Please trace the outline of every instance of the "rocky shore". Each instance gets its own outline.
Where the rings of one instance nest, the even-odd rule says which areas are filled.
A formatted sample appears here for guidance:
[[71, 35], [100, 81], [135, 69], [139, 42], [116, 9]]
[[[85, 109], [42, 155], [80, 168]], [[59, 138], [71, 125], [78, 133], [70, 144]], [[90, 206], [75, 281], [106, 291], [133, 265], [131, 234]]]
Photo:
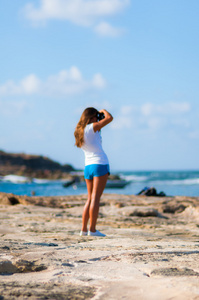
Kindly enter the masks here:
[[0, 176], [3, 176], [11, 174], [33, 178], [57, 179], [67, 178], [71, 178], [69, 173], [75, 169], [69, 164], [62, 165], [59, 163], [52, 160], [47, 157], [37, 155], [33, 155], [22, 153], [8, 153], [0, 150]]
[[0, 299], [29, 299], [33, 300], [40, 299], [108, 299], [165, 300], [174, 299], [178, 300], [199, 299], [199, 197], [152, 197], [128, 195], [108, 194], [103, 195], [101, 202], [98, 225], [98, 229], [106, 234], [106, 238], [86, 237], [80, 237], [81, 215], [86, 195], [55, 197], [31, 197], [0, 193]]

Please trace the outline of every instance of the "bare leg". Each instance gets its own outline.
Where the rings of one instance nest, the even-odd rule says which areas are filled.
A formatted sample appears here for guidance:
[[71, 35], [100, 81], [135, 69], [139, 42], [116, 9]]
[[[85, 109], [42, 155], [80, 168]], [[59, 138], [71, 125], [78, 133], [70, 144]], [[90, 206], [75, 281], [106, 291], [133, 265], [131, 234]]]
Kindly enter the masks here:
[[90, 226], [90, 230], [91, 232], [95, 232], [96, 230], [96, 224], [98, 216], [99, 208], [100, 198], [104, 190], [108, 178], [108, 174], [106, 174], [106, 175], [98, 177], [94, 177], [93, 180], [93, 185], [92, 190], [91, 199], [89, 207]]
[[85, 180], [86, 182], [88, 194], [88, 198], [86, 202], [83, 210], [82, 219], [82, 231], [87, 232], [87, 226], [89, 218], [89, 213], [91, 200], [93, 185], [93, 179], [89, 180], [91, 179], [87, 179]]

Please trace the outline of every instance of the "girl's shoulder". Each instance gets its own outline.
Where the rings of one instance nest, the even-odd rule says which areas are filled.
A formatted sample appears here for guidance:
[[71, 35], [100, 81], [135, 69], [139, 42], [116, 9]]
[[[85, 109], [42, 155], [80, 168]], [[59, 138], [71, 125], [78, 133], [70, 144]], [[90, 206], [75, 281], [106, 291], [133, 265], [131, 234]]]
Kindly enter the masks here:
[[91, 123], [87, 125], [86, 124], [85, 131], [86, 132], [88, 133], [89, 132], [94, 132], [93, 127], [93, 123]]

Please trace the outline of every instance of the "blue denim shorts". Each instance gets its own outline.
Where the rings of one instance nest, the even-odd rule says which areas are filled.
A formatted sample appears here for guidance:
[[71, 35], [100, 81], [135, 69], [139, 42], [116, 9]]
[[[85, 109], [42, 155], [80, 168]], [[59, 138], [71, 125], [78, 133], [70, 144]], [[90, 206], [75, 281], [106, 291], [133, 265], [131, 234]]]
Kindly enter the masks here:
[[110, 173], [110, 171], [109, 164], [104, 165], [98, 164], [90, 164], [92, 165], [87, 165], [84, 170], [84, 178], [87, 179], [93, 179], [93, 177], [98, 177], [103, 176], [108, 173], [109, 175]]

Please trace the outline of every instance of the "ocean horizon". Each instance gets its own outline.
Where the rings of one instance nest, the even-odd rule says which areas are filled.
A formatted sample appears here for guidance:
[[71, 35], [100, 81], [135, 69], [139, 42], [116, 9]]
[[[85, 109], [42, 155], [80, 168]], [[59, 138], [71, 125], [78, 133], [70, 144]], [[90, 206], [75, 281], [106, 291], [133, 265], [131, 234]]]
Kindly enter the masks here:
[[[162, 171], [115, 171], [111, 174], [117, 174], [123, 179], [129, 182], [129, 184], [123, 188], [105, 188], [104, 193], [131, 194], [137, 195], [142, 189], [148, 187], [154, 187], [157, 191], [157, 193], [164, 192], [168, 196], [182, 196], [199, 197], [199, 170], [182, 170], [178, 171], [170, 170]], [[0, 178], [0, 192], [12, 193], [18, 195], [25, 195], [30, 196], [34, 194], [36, 196], [53, 196], [76, 195], [87, 193], [86, 187], [75, 184], [66, 188], [62, 186], [66, 180], [48, 180], [35, 178], [28, 182], [22, 177], [12, 175], [6, 176]]]

